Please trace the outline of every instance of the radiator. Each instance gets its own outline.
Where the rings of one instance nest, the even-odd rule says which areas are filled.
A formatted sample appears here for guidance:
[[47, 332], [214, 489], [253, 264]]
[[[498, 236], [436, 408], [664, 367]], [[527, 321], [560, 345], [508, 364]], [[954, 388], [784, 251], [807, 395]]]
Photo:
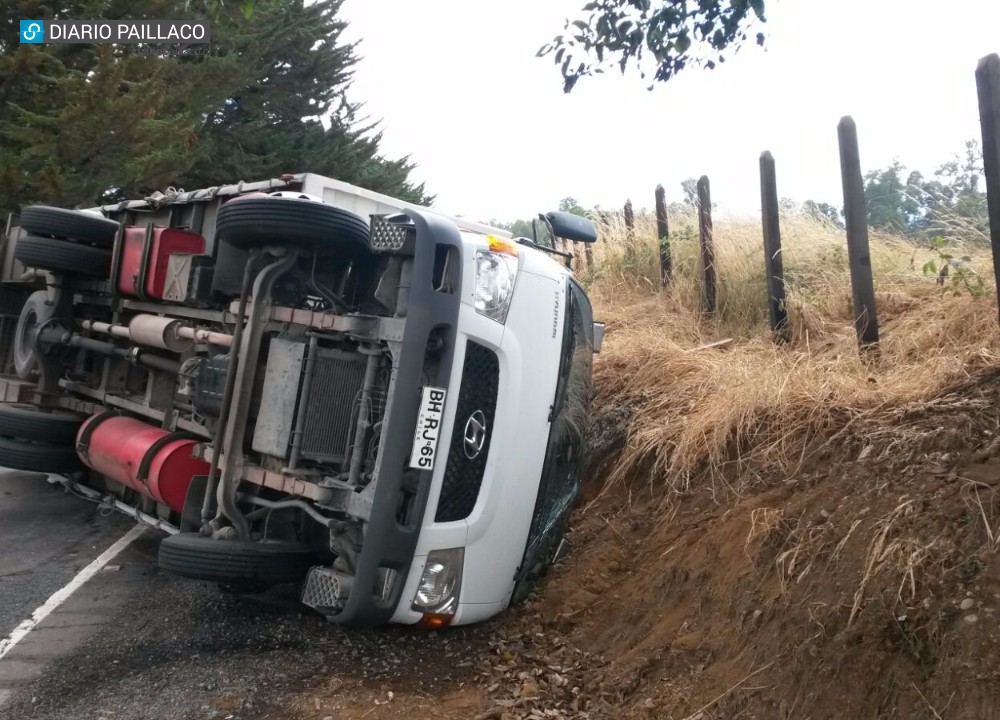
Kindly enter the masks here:
[[349, 456], [366, 368], [366, 360], [364, 356], [327, 349], [318, 349], [309, 396], [300, 400], [307, 403], [301, 450], [301, 457], [321, 462], [342, 462]]

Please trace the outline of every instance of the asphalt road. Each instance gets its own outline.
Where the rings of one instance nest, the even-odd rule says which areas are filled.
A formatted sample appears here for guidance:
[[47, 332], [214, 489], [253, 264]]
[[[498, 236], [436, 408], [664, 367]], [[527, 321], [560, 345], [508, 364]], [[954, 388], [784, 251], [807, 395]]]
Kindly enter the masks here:
[[[228, 596], [211, 584], [190, 581], [158, 572], [155, 553], [162, 534], [149, 529], [86, 582], [0, 659], [0, 718], [24, 720], [187, 720], [260, 720], [292, 717], [289, 710], [306, 690], [334, 678], [359, 691], [432, 687], [441, 692], [464, 685], [472, 672], [469, 661], [485, 649], [489, 630], [483, 627], [431, 635], [403, 628], [348, 630], [328, 623], [298, 603], [296, 588], [279, 588], [251, 597]], [[130, 519], [69, 494], [42, 476], [0, 470], [0, 646], [16, 627], [136, 525]], [[316, 700], [315, 717], [327, 716]], [[340, 720], [351, 715], [330, 712]]]
[[99, 516], [97, 506], [67, 495], [61, 487], [49, 484], [42, 475], [0, 470], [0, 613], [0, 637], [5, 637], [45, 599], [70, 581], [74, 575], [123, 533], [123, 523], [109, 522]]
[[[54, 594], [72, 581], [75, 576], [134, 526], [127, 518], [110, 514], [95, 504], [70, 495], [59, 485], [49, 483], [44, 475], [0, 469], [0, 644]], [[147, 543], [132, 545], [90, 582], [84, 585], [41, 623], [19, 641], [0, 661], [0, 717], [4, 716], [3, 707], [11, 702], [20, 690], [35, 681], [53, 660], [70, 654], [113, 616], [121, 601], [140, 585], [151, 560]], [[124, 562], [129, 563], [131, 572], [122, 572]]]

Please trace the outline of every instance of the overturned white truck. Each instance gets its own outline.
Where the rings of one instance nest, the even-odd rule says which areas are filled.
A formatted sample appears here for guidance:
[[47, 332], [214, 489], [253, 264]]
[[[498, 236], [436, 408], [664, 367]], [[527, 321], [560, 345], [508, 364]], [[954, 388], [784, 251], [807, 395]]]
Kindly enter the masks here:
[[[591, 362], [602, 338], [586, 295], [569, 270], [565, 251], [306, 173], [260, 182], [163, 195], [82, 212], [34, 205], [9, 218], [3, 239], [0, 284], [0, 466], [49, 473], [77, 492], [110, 504], [167, 532], [159, 551], [159, 565], [167, 571], [249, 592], [284, 583], [301, 583], [302, 601], [336, 622], [361, 626], [394, 622], [438, 627], [482, 621], [520, 599], [557, 556], [578, 487], [591, 392]], [[597, 239], [592, 224], [577, 216], [551, 212], [539, 217], [554, 237], [587, 244]]]

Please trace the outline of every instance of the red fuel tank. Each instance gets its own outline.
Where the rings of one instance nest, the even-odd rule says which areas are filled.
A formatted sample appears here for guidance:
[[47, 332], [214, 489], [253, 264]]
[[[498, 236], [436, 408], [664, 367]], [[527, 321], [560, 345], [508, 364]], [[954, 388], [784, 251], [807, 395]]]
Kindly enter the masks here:
[[170, 439], [172, 433], [131, 418], [114, 416], [110, 417], [98, 415], [92, 417], [83, 424], [77, 436], [77, 451], [84, 464], [96, 471], [142, 494], [166, 505], [178, 512], [182, 511], [189, 486], [194, 475], [208, 475], [209, 463], [192, 458], [192, 450], [197, 441], [189, 439]]
[[147, 299], [164, 299], [165, 290], [171, 280], [169, 276], [169, 259], [172, 254], [199, 255], [205, 253], [205, 239], [199, 234], [180, 229], [160, 227], [126, 227], [120, 250], [119, 272], [116, 281], [119, 292]]

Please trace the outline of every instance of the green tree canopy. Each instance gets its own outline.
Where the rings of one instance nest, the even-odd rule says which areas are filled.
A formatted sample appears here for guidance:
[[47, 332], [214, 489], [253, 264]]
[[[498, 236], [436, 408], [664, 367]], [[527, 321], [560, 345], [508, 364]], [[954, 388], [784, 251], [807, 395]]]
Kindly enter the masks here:
[[807, 215], [816, 219], [828, 221], [837, 227], [844, 228], [844, 223], [843, 215], [840, 209], [830, 203], [807, 200], [801, 206], [802, 211]]
[[[345, 23], [337, 17], [343, 0], [255, 0], [251, 3], [211, 3], [196, 5], [184, 0], [67, 0], [54, 15], [32, 0], [15, 0], [0, 10], [0, 207], [7, 209], [37, 201], [70, 206], [139, 195], [170, 185], [189, 189], [245, 180], [256, 180], [286, 172], [316, 172], [416, 202], [429, 202], [423, 186], [409, 182], [412, 165], [407, 158], [389, 160], [379, 153], [381, 136], [373, 123], [359, 120], [360, 107], [346, 100], [356, 59], [355, 47], [340, 40]], [[191, 18], [193, 7], [208, 7], [213, 41], [204, 53], [196, 47], [145, 45], [19, 45], [19, 18]]]
[[589, 214], [587, 210], [581, 206], [575, 198], [571, 197], [566, 197], [559, 201], [558, 208], [559, 211], [566, 212], [583, 217], [588, 217]]
[[[602, 73], [608, 66], [617, 66], [623, 74], [629, 66], [636, 65], [644, 79], [651, 76], [654, 82], [668, 80], [690, 65], [712, 68], [725, 61], [726, 53], [739, 48], [748, 38], [755, 24], [765, 22], [765, 0], [594, 0], [583, 6], [580, 18], [567, 20], [564, 33], [540, 49], [539, 56], [552, 56], [562, 73], [565, 92], [570, 92], [582, 77]], [[756, 44], [764, 44], [764, 34], [758, 32], [755, 37]]]
[[910, 172], [897, 160], [885, 169], [868, 172], [865, 176], [865, 187], [869, 224], [873, 227], [909, 234], [930, 235], [947, 234], [949, 229], [973, 230], [985, 234], [988, 228], [988, 219], [985, 193], [981, 191], [982, 151], [977, 141], [968, 141], [962, 154], [938, 167], [931, 179], [918, 172]]
[[698, 193], [697, 188], [698, 182], [698, 178], [687, 178], [681, 182], [681, 186], [684, 197], [683, 201], [685, 205], [695, 208], [698, 208]]
[[868, 222], [873, 227], [887, 229], [899, 232], [905, 232], [916, 225], [919, 221], [922, 209], [921, 200], [923, 177], [919, 172], [906, 173], [906, 169], [897, 159], [887, 168], [870, 172], [865, 175], [865, 193], [868, 209]]

